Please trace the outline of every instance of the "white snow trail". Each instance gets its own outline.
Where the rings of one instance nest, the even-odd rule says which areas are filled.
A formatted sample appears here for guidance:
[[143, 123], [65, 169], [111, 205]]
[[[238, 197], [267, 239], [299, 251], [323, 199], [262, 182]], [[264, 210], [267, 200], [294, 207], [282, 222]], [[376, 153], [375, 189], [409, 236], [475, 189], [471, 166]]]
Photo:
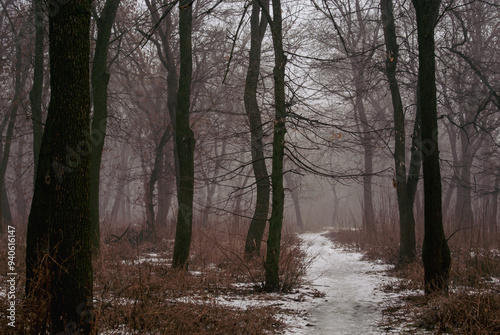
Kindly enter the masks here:
[[350, 251], [345, 251], [334, 245], [331, 240], [318, 233], [308, 233], [300, 235], [309, 256], [315, 257], [305, 278], [315, 288], [326, 295], [321, 299], [314, 299], [307, 310], [310, 316], [307, 320], [308, 326], [290, 330], [287, 334], [330, 334], [334, 335], [375, 334], [385, 334], [382, 330], [375, 325], [381, 320], [382, 316], [383, 302], [387, 299], [394, 298], [393, 294], [385, 293], [378, 289], [382, 284], [391, 280], [383, 274], [389, 267], [385, 265], [361, 260], [363, 254]]

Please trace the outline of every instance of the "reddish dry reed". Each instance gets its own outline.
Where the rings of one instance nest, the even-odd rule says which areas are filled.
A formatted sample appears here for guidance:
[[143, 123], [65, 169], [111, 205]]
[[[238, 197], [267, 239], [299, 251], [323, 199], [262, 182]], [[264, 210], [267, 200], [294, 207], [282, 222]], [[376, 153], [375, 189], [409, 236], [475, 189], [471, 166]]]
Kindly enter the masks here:
[[[94, 317], [95, 333], [104, 334], [258, 334], [280, 333], [285, 327], [279, 315], [286, 312], [273, 302], [276, 296], [262, 293], [260, 289], [264, 280], [263, 255], [247, 262], [243, 256], [246, 227], [241, 224], [211, 224], [205, 227], [195, 226], [188, 271], [173, 270], [170, 265], [173, 248], [173, 231], [164, 228], [155, 234], [144, 234], [139, 227], [127, 227], [114, 231], [109, 230], [103, 238], [100, 255], [94, 261]], [[48, 328], [50, 294], [46, 288], [43, 295], [24, 297], [24, 246], [20, 245], [17, 253], [19, 278], [17, 284], [16, 329], [8, 326], [6, 316], [7, 300], [5, 296], [0, 296], [0, 334], [45, 334]], [[281, 261], [282, 290], [290, 290], [299, 285], [306, 268], [304, 254], [300, 247], [300, 240], [292, 234], [284, 234]], [[47, 287], [48, 274], [42, 273], [38, 277], [37, 286]], [[248, 297], [263, 302], [259, 304], [244, 304]], [[2, 268], [6, 268], [5, 257], [1, 257]], [[236, 300], [242, 303], [232, 305], [227, 302]], [[2, 292], [6, 290], [2, 273]], [[260, 253], [265, 256], [265, 249]]]

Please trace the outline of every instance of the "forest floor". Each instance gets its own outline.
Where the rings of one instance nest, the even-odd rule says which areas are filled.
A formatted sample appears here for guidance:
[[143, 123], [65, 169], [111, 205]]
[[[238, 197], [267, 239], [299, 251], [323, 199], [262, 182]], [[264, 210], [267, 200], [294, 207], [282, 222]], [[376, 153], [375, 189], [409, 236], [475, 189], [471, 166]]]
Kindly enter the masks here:
[[[261, 288], [264, 280], [263, 258], [249, 262], [242, 259], [241, 252], [244, 241], [244, 231], [229, 226], [224, 229], [198, 229], [194, 235], [188, 272], [172, 270], [170, 264], [173, 240], [168, 238], [171, 234], [159, 234], [154, 242], [131, 229], [125, 234], [119, 233], [105, 237], [100, 256], [94, 263], [94, 287], [95, 327], [101, 335], [158, 334], [389, 334], [500, 334], [500, 268], [499, 253], [486, 254], [479, 250], [460, 254], [455, 250], [452, 284], [452, 293], [447, 297], [425, 299], [422, 290], [423, 269], [418, 261], [404, 267], [396, 267], [397, 246], [387, 242], [361, 243], [357, 232], [284, 234], [281, 258], [281, 276], [284, 286], [281, 293], [264, 293]], [[35, 334], [44, 332], [48, 301], [23, 297], [23, 253], [22, 242], [17, 251], [18, 265], [16, 329], [7, 327], [7, 290], [5, 273], [0, 273], [0, 334]]]

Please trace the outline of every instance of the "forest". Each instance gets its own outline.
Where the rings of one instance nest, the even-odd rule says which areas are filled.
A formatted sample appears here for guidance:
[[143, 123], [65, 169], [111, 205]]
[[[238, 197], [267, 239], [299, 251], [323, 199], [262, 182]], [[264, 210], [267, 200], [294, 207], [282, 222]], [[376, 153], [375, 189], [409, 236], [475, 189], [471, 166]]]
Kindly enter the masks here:
[[500, 244], [499, 215], [500, 171], [500, 3], [493, 0], [0, 0], [0, 278], [0, 334], [500, 334]]

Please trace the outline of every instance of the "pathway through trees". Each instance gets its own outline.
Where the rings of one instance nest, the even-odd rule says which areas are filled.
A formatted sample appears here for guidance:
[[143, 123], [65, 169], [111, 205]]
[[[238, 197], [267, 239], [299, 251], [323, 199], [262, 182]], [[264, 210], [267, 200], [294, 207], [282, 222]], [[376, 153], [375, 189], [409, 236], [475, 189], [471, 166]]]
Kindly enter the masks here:
[[309, 326], [294, 334], [334, 334], [338, 335], [345, 334], [381, 334], [385, 333], [375, 325], [382, 319], [382, 310], [384, 306], [384, 301], [395, 298], [394, 294], [384, 292], [380, 290], [382, 284], [390, 282], [391, 278], [384, 275], [387, 265], [370, 262], [361, 260], [363, 254], [344, 250], [319, 233], [309, 233], [301, 235], [309, 255], [315, 257], [306, 277], [313, 287], [326, 295], [323, 299], [315, 302], [309, 310], [310, 317]]

